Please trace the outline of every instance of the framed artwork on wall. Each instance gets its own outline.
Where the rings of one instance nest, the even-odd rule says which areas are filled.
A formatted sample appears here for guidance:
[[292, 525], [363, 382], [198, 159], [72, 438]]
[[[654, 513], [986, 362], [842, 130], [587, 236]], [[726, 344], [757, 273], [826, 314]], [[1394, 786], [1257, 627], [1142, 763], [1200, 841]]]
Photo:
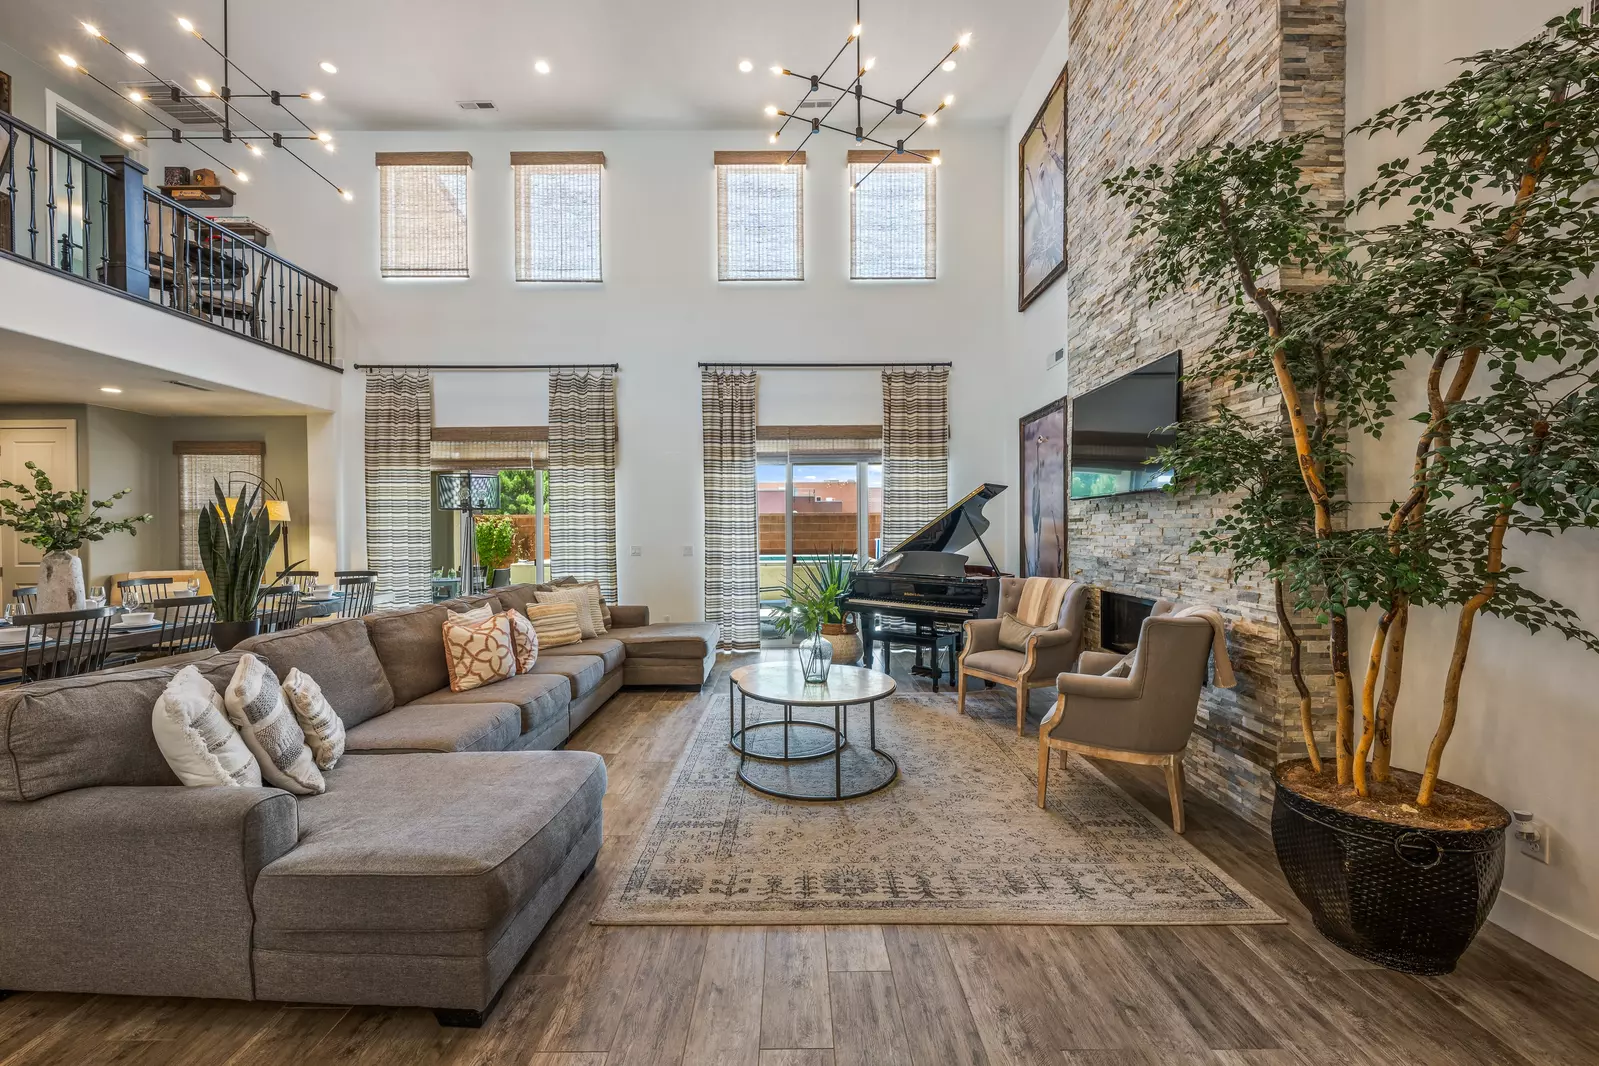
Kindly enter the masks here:
[[1066, 206], [1067, 66], [1063, 69], [1018, 145], [1018, 311], [1022, 311], [1064, 273], [1067, 267]]
[[12, 113], [12, 83], [10, 75], [0, 70], [0, 112]]
[[1067, 401], [1063, 398], [1020, 418], [1020, 448], [1019, 499], [1021, 515], [1021, 576], [1067, 577], [1067, 509], [1069, 469], [1067, 459]]

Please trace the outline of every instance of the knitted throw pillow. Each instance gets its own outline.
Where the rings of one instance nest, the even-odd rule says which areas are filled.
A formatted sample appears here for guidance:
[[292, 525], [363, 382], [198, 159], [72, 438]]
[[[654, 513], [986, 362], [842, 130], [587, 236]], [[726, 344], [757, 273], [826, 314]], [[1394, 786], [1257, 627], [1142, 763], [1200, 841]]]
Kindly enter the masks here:
[[455, 692], [467, 691], [514, 676], [516, 665], [509, 621], [502, 615], [492, 615], [480, 622], [462, 623], [447, 620], [443, 625], [443, 637], [451, 690]]
[[152, 713], [152, 731], [166, 761], [183, 785], [259, 787], [263, 780], [258, 762], [226, 715], [222, 698], [213, 685], [192, 664], [179, 671], [156, 701]]
[[283, 682], [283, 691], [297, 720], [303, 731], [318, 768], [325, 771], [334, 768], [344, 752], [346, 739], [342, 720], [327, 701], [318, 684], [296, 667], [291, 669]]
[[539, 647], [545, 650], [559, 646], [578, 643], [584, 639], [579, 621], [580, 607], [574, 602], [541, 603], [528, 605], [527, 617], [536, 631]]
[[298, 795], [320, 794], [325, 791], [325, 781], [306, 742], [305, 735], [284, 697], [281, 683], [262, 659], [247, 653], [240, 660], [223, 696], [228, 716], [260, 764], [263, 782]]
[[575, 585], [546, 592], [536, 592], [539, 604], [573, 603], [578, 607], [578, 618], [582, 639], [588, 639], [602, 635], [605, 631], [597, 585]]
[[536, 661], [539, 649], [538, 631], [523, 613], [513, 608], [505, 613], [510, 625], [516, 662], [516, 670], [519, 674], [529, 672]]

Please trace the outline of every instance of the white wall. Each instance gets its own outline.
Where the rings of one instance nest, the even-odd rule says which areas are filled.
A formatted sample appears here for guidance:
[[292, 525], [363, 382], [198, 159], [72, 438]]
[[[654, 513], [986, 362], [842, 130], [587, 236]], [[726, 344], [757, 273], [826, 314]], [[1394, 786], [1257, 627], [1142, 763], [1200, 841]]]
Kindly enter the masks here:
[[[703, 591], [699, 361], [952, 360], [951, 490], [961, 495], [983, 480], [1014, 480], [1013, 413], [993, 418], [1005, 353], [1001, 335], [1003, 130], [951, 125], [925, 142], [944, 151], [939, 178], [939, 279], [927, 283], [864, 283], [848, 281], [846, 139], [815, 138], [807, 147], [806, 282], [719, 284], [715, 279], [713, 151], [766, 147], [759, 132], [339, 133], [337, 155], [317, 154], [317, 162], [357, 196], [348, 204], [281, 155], [258, 162], [236, 209], [266, 223], [281, 255], [338, 284], [339, 352], [343, 363], [619, 362], [618, 559], [622, 598], [649, 604], [657, 617], [700, 617]], [[599, 149], [606, 153], [604, 285], [572, 286], [517, 285], [512, 279], [510, 150]], [[470, 280], [384, 281], [377, 272], [376, 150], [467, 150], [475, 157], [470, 184]], [[774, 423], [876, 423], [882, 418], [876, 374], [856, 371], [813, 376], [791, 371], [762, 376], [762, 419]], [[439, 378], [439, 421], [456, 424], [538, 424], [546, 420], [546, 376], [463, 374]], [[357, 562], [364, 548], [362, 374], [346, 373], [336, 431], [342, 450], [340, 561]], [[193, 162], [176, 150], [155, 164]]]
[[[1533, 635], [1514, 625], [1484, 616], [1476, 626], [1457, 725], [1442, 768], [1447, 778], [1488, 795], [1508, 808], [1530, 808], [1554, 829], [1553, 862], [1548, 867], [1521, 856], [1512, 842], [1495, 921], [1592, 975], [1599, 976], [1599, 823], [1592, 815], [1599, 798], [1593, 771], [1599, 743], [1593, 709], [1599, 686], [1599, 657], [1548, 633]], [[1571, 0], [1408, 0], [1348, 0], [1347, 115], [1351, 126], [1406, 95], [1444, 83], [1456, 69], [1449, 60], [1483, 49], [1513, 45], [1533, 36], [1546, 20], [1573, 7]], [[1454, 611], [1413, 610], [1405, 662], [1405, 681], [1395, 727], [1395, 763], [1419, 767], [1436, 721], [1442, 679], [1453, 640]], [[1515, 537], [1507, 546], [1508, 562], [1526, 568], [1525, 583], [1573, 608], [1590, 628], [1599, 626], [1599, 533], [1579, 530], [1556, 539]], [[1402, 422], [1380, 442], [1357, 440], [1351, 493], [1358, 517], [1368, 519], [1407, 488], [1415, 427]], [[1352, 138], [1347, 146], [1347, 187], [1352, 193], [1374, 178], [1379, 163], [1414, 150], [1418, 135], [1403, 140]], [[1421, 379], [1415, 374], [1404, 383], [1399, 410], [1406, 413], [1425, 408]], [[1356, 661], [1363, 661], [1372, 628], [1368, 617], [1352, 633]]]

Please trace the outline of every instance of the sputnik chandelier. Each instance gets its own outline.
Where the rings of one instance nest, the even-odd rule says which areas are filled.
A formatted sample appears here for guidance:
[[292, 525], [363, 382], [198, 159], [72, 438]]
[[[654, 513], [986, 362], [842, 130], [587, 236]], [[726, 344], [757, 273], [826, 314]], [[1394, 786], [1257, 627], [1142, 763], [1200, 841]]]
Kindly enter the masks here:
[[[824, 129], [852, 137], [856, 143], [868, 143], [886, 149], [885, 154], [853, 187], [858, 188], [877, 168], [897, 155], [909, 155], [938, 166], [940, 159], [937, 155], [929, 157], [906, 147], [906, 143], [924, 128], [937, 124], [939, 113], [954, 103], [954, 95], [946, 95], [929, 111], [919, 111], [908, 105], [912, 97], [936, 72], [955, 70], [955, 54], [969, 46], [973, 34], [965, 32], [912, 88], [891, 102], [864, 92], [864, 78], [875, 64], [875, 57], [862, 58], [862, 27], [860, 0], [856, 0], [854, 23], [844, 43], [820, 74], [801, 74], [781, 66], [770, 68], [775, 75], [797, 78], [806, 84], [804, 93], [794, 108], [785, 111], [771, 104], [764, 109], [767, 117], [782, 117], [783, 123], [768, 139], [775, 146], [792, 123], [806, 128], [805, 136], [784, 161], [789, 163], [811, 138]], [[919, 122], [908, 134], [892, 141], [875, 138], [874, 134], [888, 119], [907, 114]], [[852, 44], [854, 48], [855, 76], [846, 86], [827, 80], [834, 68], [850, 49]], [[827, 121], [842, 102], [853, 97], [856, 117], [853, 131]], [[824, 106], [811, 98], [824, 89], [839, 93], [820, 117], [807, 118], [796, 113], [802, 109]], [[865, 126], [865, 111], [867, 103], [887, 110], [868, 130]]]
[[[331, 153], [334, 149], [331, 133], [314, 129], [289, 108], [288, 100], [306, 100], [319, 104], [325, 97], [319, 90], [285, 93], [268, 89], [233, 61], [228, 47], [228, 0], [223, 0], [222, 46], [219, 50], [187, 17], [176, 18], [178, 28], [206, 45], [222, 62], [222, 76], [217, 86], [202, 78], [194, 78], [195, 93], [183, 89], [178, 82], [161, 77], [149, 68], [143, 55], [123, 48], [90, 22], [81, 22], [84, 31], [147, 75], [149, 80], [121, 89], [99, 78], [71, 54], [61, 53], [57, 58], [65, 65], [133, 106], [157, 127], [167, 129], [172, 142], [189, 144], [241, 182], [249, 182], [249, 173], [223, 161], [197, 142], [239, 143], [253, 156], [264, 156], [263, 144], [285, 151], [348, 201], [354, 194], [335, 183], [290, 147], [290, 142], [315, 142]], [[266, 101], [302, 128], [289, 132], [275, 132], [246, 115], [238, 105], [239, 100]], [[220, 132], [192, 133], [173, 121], [220, 127]], [[256, 91], [237, 92], [231, 83], [235, 74], [242, 76]], [[122, 141], [132, 144], [149, 138], [124, 132]], [[170, 113], [168, 118], [159, 117], [146, 107], [148, 103]], [[323, 62], [320, 69], [329, 74], [337, 73], [332, 63]]]

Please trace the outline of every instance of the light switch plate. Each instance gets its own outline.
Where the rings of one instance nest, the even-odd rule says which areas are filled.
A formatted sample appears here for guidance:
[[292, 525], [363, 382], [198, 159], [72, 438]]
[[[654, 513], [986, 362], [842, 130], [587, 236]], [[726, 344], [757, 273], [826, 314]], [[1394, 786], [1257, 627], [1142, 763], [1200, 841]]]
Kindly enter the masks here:
[[691, 557], [694, 555], [694, 551], [693, 547], [689, 545], [685, 545], [683, 548], [683, 557]]
[[635, 557], [640, 557], [642, 554], [641, 546], [635, 545], [630, 546], [630, 556]]

